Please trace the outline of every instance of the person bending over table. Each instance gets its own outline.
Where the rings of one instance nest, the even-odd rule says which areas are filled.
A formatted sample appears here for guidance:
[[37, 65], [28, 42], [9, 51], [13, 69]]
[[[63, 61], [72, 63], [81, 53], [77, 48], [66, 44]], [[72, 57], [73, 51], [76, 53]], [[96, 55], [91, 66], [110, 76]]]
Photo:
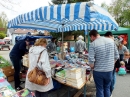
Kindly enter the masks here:
[[14, 67], [15, 72], [14, 73], [14, 83], [16, 91], [17, 90], [19, 90], [24, 89], [19, 85], [23, 83], [24, 83], [24, 81], [20, 81], [20, 73], [22, 65], [21, 60], [22, 60], [22, 56], [24, 56], [24, 54], [28, 53], [28, 49], [27, 51], [26, 46], [30, 45], [29, 44], [29, 41], [27, 40], [20, 40], [22, 41], [18, 41], [14, 46], [11, 51], [9, 55], [11, 61]]

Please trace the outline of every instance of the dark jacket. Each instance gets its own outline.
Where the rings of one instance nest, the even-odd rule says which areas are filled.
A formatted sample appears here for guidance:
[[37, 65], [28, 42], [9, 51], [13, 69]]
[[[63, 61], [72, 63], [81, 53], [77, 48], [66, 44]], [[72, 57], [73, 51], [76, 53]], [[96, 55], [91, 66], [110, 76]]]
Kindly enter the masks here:
[[22, 40], [23, 41], [18, 41], [14, 46], [11, 51], [9, 55], [11, 57], [12, 56], [16, 56], [21, 59], [22, 59], [22, 56], [29, 51], [26, 49], [26, 42]]
[[129, 62], [125, 61], [125, 65], [127, 70], [130, 70], [130, 59], [129, 57], [128, 61]]

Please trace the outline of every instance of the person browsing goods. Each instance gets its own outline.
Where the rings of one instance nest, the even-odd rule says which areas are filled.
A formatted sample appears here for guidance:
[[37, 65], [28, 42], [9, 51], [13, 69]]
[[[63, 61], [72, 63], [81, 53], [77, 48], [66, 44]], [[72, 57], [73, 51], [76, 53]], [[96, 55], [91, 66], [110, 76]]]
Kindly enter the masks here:
[[96, 30], [91, 30], [89, 34], [90, 38], [92, 42], [90, 43], [89, 52], [89, 64], [90, 66], [93, 70], [93, 76], [96, 87], [96, 97], [110, 97], [111, 93], [110, 94], [110, 89], [112, 77], [114, 66], [114, 64], [119, 57], [118, 51], [116, 46], [113, 40], [109, 38], [101, 37]]

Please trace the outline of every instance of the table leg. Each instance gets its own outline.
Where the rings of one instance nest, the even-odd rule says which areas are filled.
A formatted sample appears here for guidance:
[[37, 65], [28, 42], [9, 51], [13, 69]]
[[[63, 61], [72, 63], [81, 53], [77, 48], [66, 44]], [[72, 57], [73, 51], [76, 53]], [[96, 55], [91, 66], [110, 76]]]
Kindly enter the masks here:
[[59, 88], [57, 91], [57, 97], [61, 97], [59, 95]]
[[70, 97], [70, 87], [68, 87], [68, 97]]
[[84, 97], [86, 97], [86, 83], [84, 86]]

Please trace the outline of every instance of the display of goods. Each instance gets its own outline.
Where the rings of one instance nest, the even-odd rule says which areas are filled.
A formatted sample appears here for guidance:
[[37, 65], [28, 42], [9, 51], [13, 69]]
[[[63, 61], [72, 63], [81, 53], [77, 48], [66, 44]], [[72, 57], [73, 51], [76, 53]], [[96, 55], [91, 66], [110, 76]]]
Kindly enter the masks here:
[[48, 60], [50, 61], [50, 65], [52, 69], [53, 68], [56, 67], [57, 61], [56, 61], [53, 59]]
[[0, 88], [0, 97], [19, 97], [16, 95], [16, 91], [12, 89], [11, 88], [6, 86], [7, 87], [4, 87]]
[[63, 65], [60, 63], [56, 63], [56, 67], [61, 67]]
[[23, 90], [17, 92], [18, 97], [35, 97], [35, 96], [34, 92], [31, 92], [31, 91], [27, 89], [23, 89]]

